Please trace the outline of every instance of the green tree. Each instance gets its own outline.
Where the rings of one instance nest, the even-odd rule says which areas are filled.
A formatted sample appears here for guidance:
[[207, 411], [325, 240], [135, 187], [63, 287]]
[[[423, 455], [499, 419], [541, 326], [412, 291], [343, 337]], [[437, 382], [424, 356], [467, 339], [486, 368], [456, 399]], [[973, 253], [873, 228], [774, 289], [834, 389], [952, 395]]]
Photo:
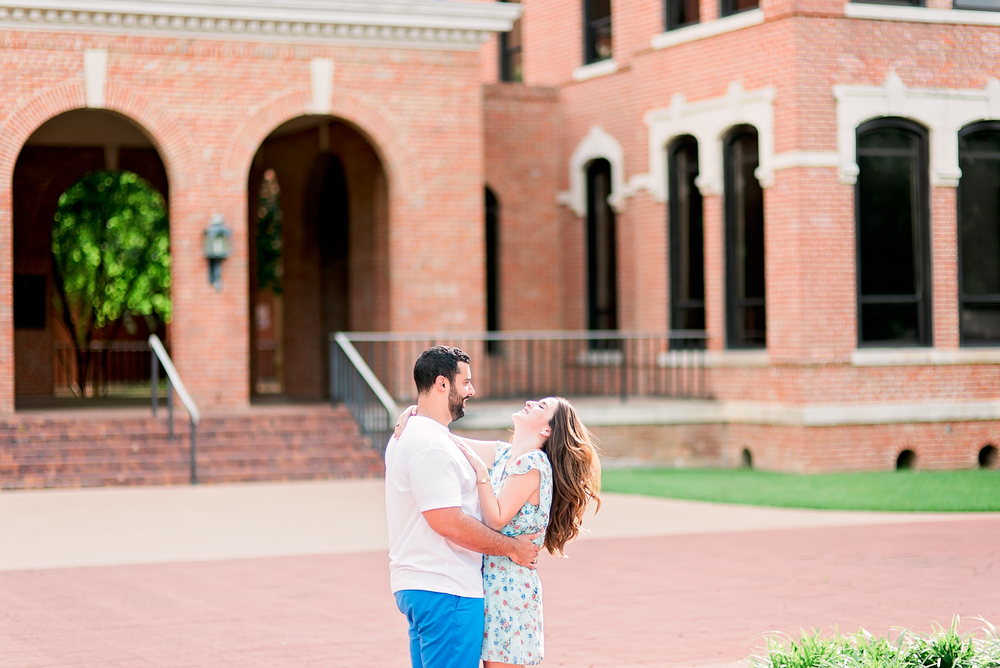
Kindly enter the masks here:
[[259, 193], [257, 212], [256, 243], [257, 253], [257, 283], [260, 290], [271, 289], [275, 295], [281, 295], [282, 289], [283, 261], [282, 263], [283, 247], [282, 214], [279, 185], [274, 170], [268, 169], [263, 176]]
[[87, 174], [64, 192], [59, 198], [52, 231], [52, 248], [56, 290], [55, 305], [75, 345], [79, 388], [84, 391], [91, 360], [90, 348], [96, 331], [110, 324], [114, 335], [124, 316], [152, 316], [166, 325], [171, 320], [169, 228], [163, 198], [150, 184], [131, 171], [96, 171]]

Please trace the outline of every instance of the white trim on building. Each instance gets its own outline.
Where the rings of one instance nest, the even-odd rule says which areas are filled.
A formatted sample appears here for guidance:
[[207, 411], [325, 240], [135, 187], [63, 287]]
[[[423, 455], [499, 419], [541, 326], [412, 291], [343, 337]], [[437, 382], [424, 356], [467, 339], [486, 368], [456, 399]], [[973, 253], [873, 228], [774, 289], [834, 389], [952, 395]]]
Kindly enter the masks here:
[[832, 88], [837, 106], [839, 176], [842, 184], [855, 184], [859, 170], [856, 160], [856, 130], [863, 122], [882, 117], [904, 117], [920, 123], [929, 130], [931, 184], [936, 187], [956, 187], [961, 177], [958, 155], [958, 134], [962, 127], [977, 121], [1000, 119], [1000, 81], [992, 78], [984, 89], [908, 88], [896, 73], [889, 73], [883, 86], [859, 86], [837, 85]]
[[418, 47], [454, 50], [476, 50], [496, 32], [508, 32], [522, 12], [521, 5], [514, 3], [485, 3], [439, 0], [212, 0], [201, 2], [174, 0], [19, 0], [11, 3], [0, 3], [0, 28], [8, 29], [89, 31], [162, 35], [170, 34], [256, 41], [293, 39], [297, 42], [327, 42]]
[[578, 216], [584, 216], [587, 211], [587, 168], [593, 160], [604, 158], [610, 163], [612, 176], [612, 191], [608, 198], [608, 202], [616, 212], [620, 213], [624, 208], [624, 199], [628, 194], [624, 178], [625, 171], [624, 150], [619, 141], [595, 124], [577, 146], [571, 157], [569, 169], [570, 190], [559, 194], [557, 203], [570, 206]]

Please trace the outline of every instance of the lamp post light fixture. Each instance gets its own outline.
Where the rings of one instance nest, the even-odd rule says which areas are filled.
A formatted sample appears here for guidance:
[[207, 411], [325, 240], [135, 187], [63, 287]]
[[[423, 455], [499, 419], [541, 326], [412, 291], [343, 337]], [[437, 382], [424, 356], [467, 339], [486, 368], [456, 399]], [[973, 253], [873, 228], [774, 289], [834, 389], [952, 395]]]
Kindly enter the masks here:
[[215, 287], [217, 291], [221, 291], [222, 287], [221, 278], [221, 262], [232, 255], [232, 232], [225, 224], [223, 216], [219, 214], [214, 214], [209, 225], [205, 230], [203, 236], [203, 255], [208, 260], [209, 276], [209, 283]]

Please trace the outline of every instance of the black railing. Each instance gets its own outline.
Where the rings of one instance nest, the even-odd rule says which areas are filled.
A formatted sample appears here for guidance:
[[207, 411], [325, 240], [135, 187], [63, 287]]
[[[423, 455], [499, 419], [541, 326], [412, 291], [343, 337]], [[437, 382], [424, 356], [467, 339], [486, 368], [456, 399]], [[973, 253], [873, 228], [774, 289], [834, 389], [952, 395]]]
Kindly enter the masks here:
[[639, 397], [709, 398], [705, 369], [705, 332], [685, 331], [663, 334], [608, 331], [560, 331], [556, 332], [511, 332], [422, 334], [400, 333], [343, 333], [390, 395], [401, 403], [413, 401], [412, 365], [421, 351], [435, 344], [455, 345], [468, 352], [473, 357], [473, 374], [477, 397], [484, 399], [521, 399], [554, 395], [574, 397], [601, 396], [622, 398]]
[[344, 333], [336, 333], [330, 339], [330, 395], [333, 402], [344, 403], [358, 424], [363, 435], [369, 439], [376, 450], [383, 452], [393, 430], [399, 412], [394, 401]]
[[100, 397], [143, 397], [151, 390], [151, 350], [147, 341], [93, 341], [85, 353], [86, 374], [81, 378], [80, 372], [80, 356], [72, 344], [56, 343], [54, 347], [54, 392], [57, 396]]

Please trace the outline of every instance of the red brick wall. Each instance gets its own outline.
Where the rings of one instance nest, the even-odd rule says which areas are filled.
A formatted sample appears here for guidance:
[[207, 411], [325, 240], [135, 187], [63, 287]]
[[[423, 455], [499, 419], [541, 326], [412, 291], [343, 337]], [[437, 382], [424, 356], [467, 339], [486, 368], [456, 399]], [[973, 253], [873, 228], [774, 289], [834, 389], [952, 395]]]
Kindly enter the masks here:
[[[180, 371], [198, 403], [205, 406], [246, 404], [249, 396], [249, 322], [246, 187], [251, 161], [263, 139], [281, 123], [311, 111], [310, 59], [320, 57], [335, 60], [335, 79], [331, 113], [360, 129], [371, 141], [385, 168], [388, 209], [375, 215], [391, 220], [385, 242], [388, 303], [373, 324], [398, 329], [480, 329], [484, 324], [482, 257], [483, 118], [478, 53], [383, 48], [335, 47], [83, 33], [0, 31], [4, 64], [0, 76], [0, 216], [0, 334], [0, 413], [13, 410], [14, 357], [11, 306], [13, 199], [11, 180], [15, 161], [29, 135], [46, 120], [63, 111], [84, 107], [83, 50], [97, 48], [109, 51], [105, 105], [140, 124], [157, 146], [170, 181], [171, 238], [174, 250], [173, 295], [175, 309], [173, 353]], [[223, 291], [217, 292], [208, 284], [206, 264], [200, 253], [201, 232], [214, 212], [222, 213], [233, 230], [235, 254], [223, 264]]]

